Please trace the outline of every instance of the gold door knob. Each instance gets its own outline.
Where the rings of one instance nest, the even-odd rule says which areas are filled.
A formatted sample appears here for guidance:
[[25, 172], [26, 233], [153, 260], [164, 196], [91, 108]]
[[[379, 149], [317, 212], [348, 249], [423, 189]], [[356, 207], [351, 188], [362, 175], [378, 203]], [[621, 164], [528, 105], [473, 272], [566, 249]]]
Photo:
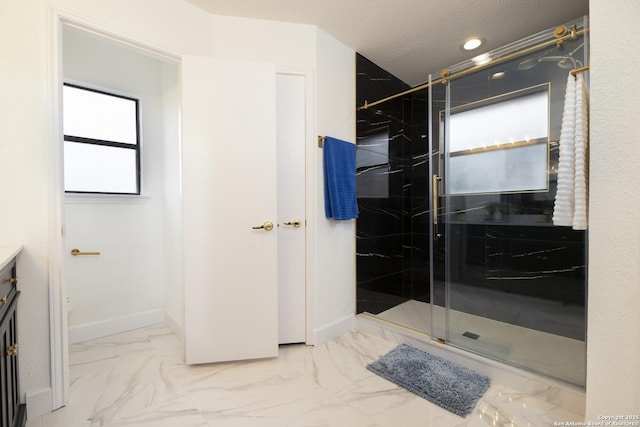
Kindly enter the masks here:
[[259, 229], [263, 229], [266, 231], [270, 231], [272, 230], [274, 226], [272, 222], [270, 221], [266, 221], [266, 222], [259, 226], [255, 226], [251, 228], [256, 230]]
[[0, 302], [2, 305], [6, 304], [7, 300], [7, 296], [5, 296], [7, 295], [3, 296], [0, 298]]
[[302, 221], [299, 219], [294, 219], [293, 221], [285, 222], [284, 221], [283, 225], [292, 226], [295, 228], [297, 228], [301, 227]]

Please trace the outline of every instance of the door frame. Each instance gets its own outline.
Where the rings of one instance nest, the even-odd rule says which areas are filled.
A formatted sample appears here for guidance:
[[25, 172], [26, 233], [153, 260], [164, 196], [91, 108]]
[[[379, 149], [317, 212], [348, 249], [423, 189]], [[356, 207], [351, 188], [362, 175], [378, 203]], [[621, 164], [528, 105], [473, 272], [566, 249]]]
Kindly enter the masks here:
[[[62, 150], [63, 146], [62, 129], [62, 94], [63, 72], [62, 50], [63, 46], [62, 29], [65, 24], [72, 25], [101, 37], [119, 42], [163, 59], [181, 63], [183, 54], [138, 39], [134, 34], [123, 33], [121, 29], [107, 28], [104, 23], [49, 4], [47, 12], [48, 37], [47, 54], [48, 82], [47, 95], [48, 115], [47, 134], [48, 138], [49, 196], [48, 268], [49, 298], [50, 374], [50, 407], [33, 408], [34, 415], [40, 415], [62, 407], [67, 403], [69, 392], [69, 363], [64, 251], [65, 245], [64, 227], [65, 221]], [[313, 153], [315, 129], [315, 76], [313, 70], [308, 68], [283, 68], [276, 65], [276, 73], [304, 75], [306, 82], [306, 95], [305, 180], [305, 201], [307, 226], [305, 230], [306, 264], [306, 307], [306, 345], [316, 345], [315, 321], [315, 279], [314, 201], [315, 175]]]
[[[137, 40], [114, 30], [105, 28], [91, 19], [50, 5], [46, 13], [50, 37], [47, 49], [47, 63], [49, 72], [48, 99], [49, 120], [48, 124], [49, 186], [49, 237], [48, 256], [49, 278], [49, 307], [51, 395], [49, 412], [67, 404], [69, 391], [69, 366], [67, 313], [65, 280], [66, 276], [65, 257], [65, 199], [63, 173], [62, 102], [63, 66], [62, 54], [63, 44], [62, 35], [63, 25], [71, 25], [93, 34], [122, 43], [160, 58], [178, 63], [182, 60], [179, 54]], [[37, 408], [34, 412], [38, 414], [47, 412], [47, 408]]]
[[305, 188], [305, 218], [306, 224], [304, 228], [305, 234], [305, 344], [314, 346], [317, 342], [315, 331], [315, 293], [314, 250], [313, 237], [314, 211], [313, 195], [314, 187], [314, 173], [313, 144], [316, 133], [314, 124], [315, 114], [314, 104], [315, 94], [315, 77], [312, 69], [306, 68], [280, 67], [276, 66], [276, 74], [300, 76], [305, 78]]

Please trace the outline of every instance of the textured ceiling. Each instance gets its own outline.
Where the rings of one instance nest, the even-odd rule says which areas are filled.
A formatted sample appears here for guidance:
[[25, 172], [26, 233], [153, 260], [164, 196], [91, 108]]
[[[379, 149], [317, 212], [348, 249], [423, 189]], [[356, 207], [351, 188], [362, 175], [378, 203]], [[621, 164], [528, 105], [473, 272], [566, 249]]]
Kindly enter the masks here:
[[[441, 69], [468, 59], [480, 53], [500, 47], [517, 40], [588, 14], [588, 0], [449, 0], [445, 1], [423, 0], [186, 0], [191, 3], [214, 14], [246, 17], [315, 25], [412, 86], [426, 81], [429, 73], [439, 73]], [[462, 51], [461, 46], [465, 39], [478, 35], [486, 40], [486, 44], [473, 53]]]

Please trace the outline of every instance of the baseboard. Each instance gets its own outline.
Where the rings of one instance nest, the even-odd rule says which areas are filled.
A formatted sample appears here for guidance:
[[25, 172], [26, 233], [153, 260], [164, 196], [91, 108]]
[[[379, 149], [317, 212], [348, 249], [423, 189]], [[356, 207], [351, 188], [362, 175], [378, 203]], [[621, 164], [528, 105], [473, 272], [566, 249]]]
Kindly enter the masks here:
[[164, 314], [165, 323], [174, 334], [182, 341], [184, 341], [184, 329], [182, 325], [171, 315], [165, 311]]
[[27, 419], [31, 419], [50, 413], [52, 410], [52, 399], [51, 388], [45, 388], [26, 392]]
[[315, 333], [316, 336], [315, 345], [321, 345], [355, 328], [355, 316], [351, 314], [343, 318], [316, 329]]
[[68, 343], [72, 344], [89, 340], [103, 337], [156, 324], [165, 322], [165, 313], [164, 309], [157, 309], [124, 316], [73, 326], [68, 328]]

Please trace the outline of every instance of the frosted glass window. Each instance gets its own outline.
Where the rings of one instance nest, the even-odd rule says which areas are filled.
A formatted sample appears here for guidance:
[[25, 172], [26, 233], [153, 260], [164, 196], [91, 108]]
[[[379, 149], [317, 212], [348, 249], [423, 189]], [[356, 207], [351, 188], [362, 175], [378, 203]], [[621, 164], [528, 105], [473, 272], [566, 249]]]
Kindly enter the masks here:
[[451, 112], [450, 117], [450, 152], [454, 152], [515, 142], [534, 140], [548, 136], [549, 123], [548, 118], [549, 99], [548, 91], [523, 96], [460, 112]]
[[547, 142], [533, 145], [450, 157], [449, 190], [451, 194], [490, 193], [525, 191], [545, 190], [548, 186], [547, 168], [548, 148]]
[[135, 150], [125, 149], [114, 147], [65, 141], [64, 146], [64, 167], [65, 190], [72, 192], [87, 192], [137, 194], [137, 163]]
[[68, 85], [65, 84], [63, 94], [63, 107], [64, 111], [63, 126], [65, 135], [130, 144], [137, 144], [137, 100], [112, 95]]
[[548, 190], [549, 95], [548, 86], [537, 87], [520, 92], [526, 94], [516, 97], [512, 94], [461, 107], [458, 111], [452, 110], [450, 114], [449, 153], [449, 194], [468, 194], [537, 191]]
[[140, 156], [138, 126], [138, 100], [66, 84], [63, 89], [64, 168], [65, 192], [130, 194], [140, 194]]

